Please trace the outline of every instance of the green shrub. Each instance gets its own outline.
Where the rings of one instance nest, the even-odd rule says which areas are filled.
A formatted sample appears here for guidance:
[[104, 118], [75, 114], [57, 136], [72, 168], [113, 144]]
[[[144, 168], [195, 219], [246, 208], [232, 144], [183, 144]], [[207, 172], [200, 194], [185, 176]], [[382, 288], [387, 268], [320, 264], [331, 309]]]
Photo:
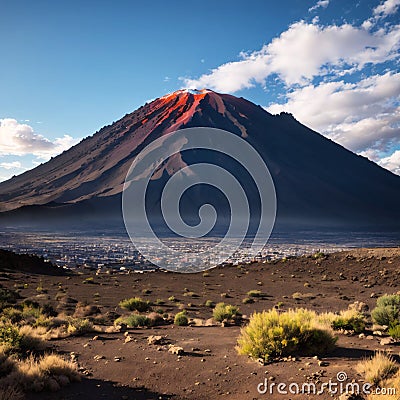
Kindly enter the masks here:
[[178, 302], [179, 300], [174, 296], [170, 296], [168, 299], [169, 301], [174, 302]]
[[374, 321], [379, 324], [389, 326], [393, 324], [397, 324], [399, 322], [400, 306], [400, 295], [385, 295], [378, 298], [377, 301], [376, 308], [374, 308], [371, 314]]
[[243, 299], [242, 302], [244, 304], [251, 304], [255, 302], [253, 298], [249, 297], [247, 297]]
[[151, 305], [149, 301], [145, 301], [143, 300], [139, 297], [133, 297], [135, 298], [126, 299], [120, 302], [119, 305], [122, 308], [124, 308], [130, 311], [146, 312], [147, 311], [151, 309]]
[[240, 316], [239, 309], [237, 306], [235, 306], [221, 302], [216, 305], [213, 311], [213, 317], [216, 321], [221, 322], [225, 320], [230, 320], [235, 317]]
[[151, 320], [145, 315], [137, 314], [131, 314], [131, 315], [123, 317], [118, 318], [114, 323], [117, 325], [121, 324], [125, 324], [130, 327], [138, 327], [151, 326], [152, 324]]
[[356, 333], [362, 333], [365, 329], [365, 319], [363, 314], [358, 312], [353, 309], [348, 309], [350, 310], [342, 311], [337, 317], [333, 319], [331, 325], [334, 330], [342, 330], [353, 331]]
[[43, 342], [38, 336], [33, 328], [27, 325], [22, 327], [17, 326], [9, 323], [0, 326], [0, 347], [4, 352], [9, 353], [16, 353], [20, 355], [25, 355], [30, 352], [35, 350], [39, 350], [42, 348]]
[[93, 332], [94, 330], [93, 324], [89, 319], [75, 318], [70, 318], [68, 322], [67, 332], [72, 335], [82, 335], [86, 333]]
[[336, 342], [336, 338], [329, 329], [323, 329], [318, 323], [318, 317], [315, 312], [303, 309], [290, 310], [279, 314], [275, 308], [271, 310], [255, 313], [251, 316], [249, 324], [241, 330], [241, 333], [238, 339], [238, 352], [256, 359], [260, 359], [267, 361], [281, 357], [295, 354], [310, 355], [322, 355], [332, 350]]
[[397, 340], [398, 339], [400, 339], [400, 324], [396, 324], [398, 325], [392, 325], [389, 327], [388, 334], [393, 338]]
[[185, 311], [182, 311], [178, 313], [175, 315], [174, 321], [174, 324], [178, 326], [187, 326], [189, 322], [188, 318]]
[[251, 291], [247, 292], [247, 296], [252, 297], [263, 297], [263, 293], [259, 290], [249, 290]]
[[211, 300], [207, 300], [205, 303], [205, 306], [211, 308], [215, 307], [215, 303]]
[[0, 310], [8, 305], [13, 304], [14, 304], [19, 297], [18, 293], [14, 291], [12, 291], [6, 288], [0, 287]]
[[22, 341], [22, 336], [19, 332], [19, 328], [11, 324], [5, 324], [0, 327], [0, 345], [13, 351], [19, 352], [21, 347]]

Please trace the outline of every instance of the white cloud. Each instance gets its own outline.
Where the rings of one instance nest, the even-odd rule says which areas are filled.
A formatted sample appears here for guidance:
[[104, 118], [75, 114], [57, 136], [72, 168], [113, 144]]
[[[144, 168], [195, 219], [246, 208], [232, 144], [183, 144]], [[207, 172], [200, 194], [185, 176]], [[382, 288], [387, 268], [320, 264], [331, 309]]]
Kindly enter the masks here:
[[393, 154], [387, 157], [383, 158], [379, 161], [379, 165], [389, 170], [398, 175], [400, 175], [400, 150], [396, 150]]
[[283, 104], [272, 104], [266, 109], [274, 114], [284, 111], [292, 112], [299, 121], [315, 130], [324, 134], [348, 148], [354, 151], [360, 152], [370, 148], [386, 151], [396, 141], [400, 142], [400, 109], [398, 105], [398, 100], [400, 96], [400, 73], [387, 72], [386, 74], [370, 76], [355, 83], [347, 83], [343, 81], [333, 82], [323, 82], [317, 85], [311, 85], [296, 89], [289, 93], [287, 102]]
[[373, 13], [376, 18], [383, 18], [389, 15], [396, 13], [400, 5], [400, 0], [387, 0], [382, 3], [376, 7], [374, 8]]
[[4, 119], [0, 119], [0, 155], [14, 155], [21, 156], [31, 154], [41, 159], [45, 160], [60, 153], [77, 143], [77, 140], [68, 135], [65, 135], [52, 141], [37, 133], [36, 133], [32, 127], [26, 124], [20, 124], [17, 120], [10, 118], [6, 118]]
[[308, 9], [310, 10], [307, 11], [312, 12], [318, 9], [319, 8], [327, 8], [329, 4], [329, 0], [319, 0], [315, 5]]
[[0, 163], [0, 168], [3, 168], [7, 170], [12, 169], [22, 169], [22, 166], [20, 162], [19, 161], [15, 161], [13, 162], [4, 162]]
[[304, 86], [317, 76], [325, 75], [329, 72], [337, 72], [345, 70], [349, 73], [361, 69], [367, 64], [379, 64], [399, 57], [398, 51], [400, 47], [400, 24], [386, 29], [381, 29], [371, 32], [364, 28], [353, 26], [349, 24], [322, 26], [301, 21], [291, 25], [288, 29], [260, 50], [249, 53], [241, 53], [241, 60], [226, 63], [201, 76], [197, 79], [182, 78], [186, 87], [191, 88], [201, 88], [205, 87], [226, 92], [233, 92], [254, 86], [256, 83], [263, 84], [269, 75], [276, 74], [284, 81], [287, 86], [298, 84]]

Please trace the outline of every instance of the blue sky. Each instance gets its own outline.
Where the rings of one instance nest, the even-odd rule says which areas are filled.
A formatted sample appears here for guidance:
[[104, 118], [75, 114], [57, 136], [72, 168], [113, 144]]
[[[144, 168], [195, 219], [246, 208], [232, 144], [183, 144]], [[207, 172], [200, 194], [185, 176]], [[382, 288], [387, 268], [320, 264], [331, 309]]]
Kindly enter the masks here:
[[400, 96], [399, 51], [400, 35], [399, 0], [338, 0], [224, 1], [153, 1], [149, 3], [128, 1], [49, 1], [3, 0], [0, 4], [0, 122], [0, 181], [46, 160], [107, 124], [134, 110], [147, 101], [183, 87], [204, 87], [245, 97], [274, 113], [284, 110], [292, 112], [300, 121], [358, 153], [365, 155], [396, 173], [400, 174]]

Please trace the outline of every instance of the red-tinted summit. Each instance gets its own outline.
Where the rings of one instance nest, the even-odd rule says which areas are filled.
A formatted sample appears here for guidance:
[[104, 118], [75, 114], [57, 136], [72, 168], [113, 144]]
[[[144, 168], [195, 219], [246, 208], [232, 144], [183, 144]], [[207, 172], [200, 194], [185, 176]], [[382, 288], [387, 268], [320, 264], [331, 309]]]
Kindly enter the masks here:
[[[213, 127], [226, 130], [245, 139], [260, 153], [269, 168], [276, 187], [278, 202], [278, 218], [289, 219], [293, 221], [312, 221], [318, 224], [327, 221], [338, 223], [353, 221], [400, 221], [400, 178], [362, 157], [358, 156], [302, 125], [289, 114], [271, 115], [262, 108], [244, 99], [206, 89], [196, 90], [183, 89], [158, 98], [99, 131], [53, 159], [31, 170], [0, 184], [0, 211], [15, 210], [23, 206], [52, 204], [53, 213], [56, 204], [61, 205], [60, 215], [66, 212], [74, 214], [76, 210], [84, 214], [86, 209], [82, 205], [88, 204], [96, 210], [98, 204], [108, 205], [100, 211], [120, 213], [121, 195], [126, 175], [134, 159], [146, 145], [163, 135], [185, 127]], [[185, 154], [177, 153], [160, 171], [155, 180], [169, 175], [190, 161]], [[212, 160], [214, 154], [207, 154], [208, 160]]]

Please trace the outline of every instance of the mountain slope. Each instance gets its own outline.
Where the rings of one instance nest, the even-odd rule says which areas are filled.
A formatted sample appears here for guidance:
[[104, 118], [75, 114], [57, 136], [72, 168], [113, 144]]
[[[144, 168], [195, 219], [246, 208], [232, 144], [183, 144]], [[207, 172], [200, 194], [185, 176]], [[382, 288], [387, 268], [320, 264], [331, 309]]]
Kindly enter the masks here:
[[[20, 175], [0, 184], [0, 220], [7, 221], [12, 217], [23, 215], [26, 219], [35, 214], [40, 220], [47, 215], [53, 218], [73, 215], [81, 219], [92, 214], [95, 218], [98, 214], [120, 216], [121, 194], [126, 173], [135, 157], [145, 146], [157, 138], [180, 128], [201, 126], [220, 128], [241, 136], [255, 147], [267, 164], [276, 186], [279, 220], [294, 223], [331, 225], [352, 224], [356, 226], [373, 224], [392, 225], [397, 226], [400, 215], [400, 178], [370, 161], [347, 150], [301, 124], [288, 114], [273, 116], [260, 107], [244, 99], [207, 90], [197, 91], [181, 90], [157, 99], [101, 130], [52, 160]], [[178, 153], [163, 166], [157, 176], [160, 185], [174, 171], [194, 160], [192, 156]], [[213, 158], [210, 153], [206, 157]]]

